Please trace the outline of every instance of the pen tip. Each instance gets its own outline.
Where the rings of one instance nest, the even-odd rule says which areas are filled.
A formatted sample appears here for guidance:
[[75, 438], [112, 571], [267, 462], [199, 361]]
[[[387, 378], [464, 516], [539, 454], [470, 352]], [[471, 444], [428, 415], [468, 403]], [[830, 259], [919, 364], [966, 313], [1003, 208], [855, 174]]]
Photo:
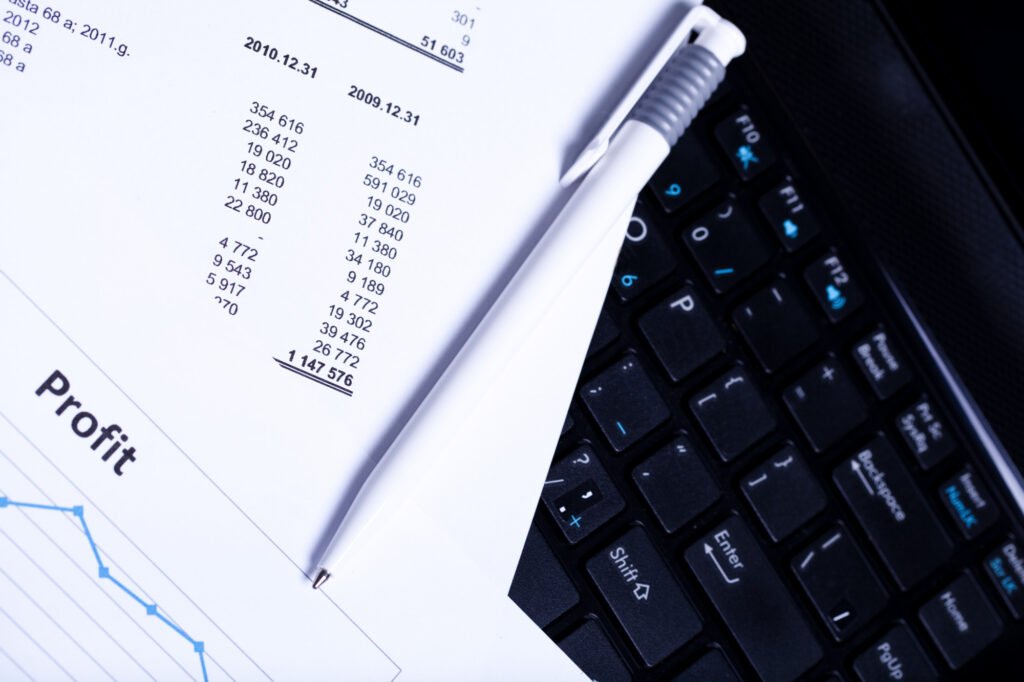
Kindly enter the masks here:
[[319, 589], [328, 579], [332, 575], [325, 569], [321, 568], [313, 582], [313, 589]]

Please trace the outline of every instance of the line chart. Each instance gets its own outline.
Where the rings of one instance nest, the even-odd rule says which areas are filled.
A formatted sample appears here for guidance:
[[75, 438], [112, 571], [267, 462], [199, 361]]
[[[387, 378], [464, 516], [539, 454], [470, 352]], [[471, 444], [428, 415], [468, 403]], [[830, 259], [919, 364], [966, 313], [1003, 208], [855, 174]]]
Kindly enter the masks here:
[[4, 496], [0, 496], [0, 510], [14, 508], [42, 512], [55, 512], [73, 515], [78, 522], [88, 542], [91, 552], [97, 563], [97, 574], [99, 579], [109, 581], [122, 592], [145, 609], [146, 615], [154, 617], [189, 643], [198, 658], [203, 681], [209, 682], [205, 656], [205, 646], [203, 641], [195, 639], [182, 628], [166, 617], [155, 603], [148, 603], [130, 588], [113, 575], [103, 561], [84, 514], [84, 507], [80, 505], [65, 507], [54, 505], [12, 500]]

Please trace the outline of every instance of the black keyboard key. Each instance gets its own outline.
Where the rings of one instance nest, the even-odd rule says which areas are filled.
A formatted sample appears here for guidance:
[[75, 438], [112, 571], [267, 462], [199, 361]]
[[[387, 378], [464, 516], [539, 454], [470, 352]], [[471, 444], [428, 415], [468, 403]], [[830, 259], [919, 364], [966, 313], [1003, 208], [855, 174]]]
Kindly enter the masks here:
[[631, 682], [631, 675], [620, 657], [596, 621], [590, 620], [559, 642], [559, 646], [568, 657], [590, 678], [602, 682]]
[[772, 254], [757, 228], [746, 214], [740, 210], [734, 202], [727, 201], [705, 215], [700, 220], [684, 231], [683, 239], [716, 291], [723, 293], [754, 272], [769, 260]]
[[912, 479], [887, 441], [878, 436], [865, 448], [839, 465], [833, 472], [833, 478], [854, 514], [898, 584], [906, 591], [941, 565], [951, 556], [952, 547]]
[[566, 573], [535, 526], [530, 529], [508, 596], [542, 629], [565, 613], [579, 602], [579, 595]]
[[786, 181], [777, 186], [759, 200], [759, 207], [785, 249], [790, 252], [794, 252], [815, 237], [820, 231], [818, 220], [815, 215], [805, 204], [798, 191], [788, 177]]
[[738, 111], [715, 127], [715, 136], [736, 171], [742, 179], [749, 180], [773, 164], [777, 158], [773, 148], [764, 138], [762, 132], [749, 112], [743, 109]]
[[690, 407], [720, 456], [726, 461], [734, 459], [773, 430], [776, 425], [775, 418], [763, 400], [759, 392], [742, 368], [736, 367], [720, 377], [690, 400]]
[[701, 366], [725, 350], [725, 342], [716, 325], [693, 286], [687, 286], [639, 318], [640, 329], [653, 349], [655, 354], [673, 381], [680, 381]]
[[542, 500], [570, 544], [578, 542], [620, 512], [626, 505], [593, 451], [589, 446], [583, 446], [554, 464], [550, 470], [542, 490]]
[[867, 405], [842, 365], [834, 357], [829, 357], [806, 372], [793, 384], [786, 389], [783, 396], [785, 403], [816, 452], [823, 452], [840, 441], [847, 434], [867, 419], [868, 413]]
[[949, 666], [954, 669], [960, 668], [978, 654], [1001, 634], [1003, 627], [1002, 622], [971, 575], [964, 573], [937, 596], [926, 603], [919, 611], [919, 617]]
[[672, 149], [668, 157], [654, 174], [649, 185], [658, 202], [667, 213], [678, 210], [718, 182], [720, 176], [717, 164], [705, 149], [699, 135], [684, 135]]
[[863, 294], [845, 269], [838, 255], [832, 253], [812, 263], [804, 272], [805, 279], [829, 319], [835, 324], [854, 312], [863, 302]]
[[911, 371], [898, 351], [893, 347], [886, 331], [878, 329], [860, 340], [854, 347], [853, 354], [856, 361], [875, 394], [881, 399], [889, 398], [910, 381], [912, 377]]
[[781, 451], [745, 476], [740, 483], [740, 488], [773, 540], [779, 542], [820, 512], [826, 505], [825, 493], [794, 446], [786, 446]]
[[633, 470], [633, 478], [643, 496], [666, 532], [672, 533], [678, 530], [714, 503], [720, 496], [718, 486], [709, 474], [689, 439], [679, 435], [674, 441], [662, 448]]
[[654, 230], [650, 220], [641, 206], [637, 206], [636, 211], [629, 223], [615, 269], [612, 284], [620, 299], [624, 302], [630, 301], [664, 278], [674, 269], [676, 260], [666, 248], [661, 238]]
[[971, 468], [967, 467], [943, 484], [940, 489], [940, 496], [946, 508], [954, 519], [963, 536], [968, 539], [974, 539], [997, 521], [999, 514], [996, 503], [982, 482]]
[[985, 559], [985, 568], [987, 572], [1014, 618], [1018, 620], [1024, 617], [1024, 552], [1016, 540], [1011, 538], [1005, 542]]
[[938, 679], [934, 669], [922, 650], [915, 637], [902, 622], [891, 629], [869, 649], [855, 659], [853, 666], [861, 682], [927, 682]]
[[669, 411], [634, 355], [627, 355], [581, 388], [581, 397], [604, 435], [615, 450], [620, 453], [669, 418]]
[[709, 651], [680, 674], [673, 678], [671, 682], [740, 682], [740, 679], [721, 651], [715, 649]]
[[936, 408], [930, 399], [924, 397], [898, 416], [896, 425], [906, 443], [923, 468], [929, 469], [939, 463], [955, 449], [955, 442]]
[[817, 337], [817, 328], [812, 318], [798, 299], [796, 294], [787, 282], [780, 280], [756, 294], [733, 312], [733, 320], [761, 364], [769, 372], [773, 372], [792, 360], [814, 343]]
[[587, 353], [588, 357], [602, 350], [612, 343], [619, 335], [619, 331], [613, 320], [606, 310], [602, 309], [597, 322]]
[[824, 623], [836, 640], [846, 639], [882, 611], [886, 603], [888, 595], [853, 540], [843, 527], [837, 527], [824, 534], [810, 547], [793, 560], [792, 567], [798, 579]]
[[768, 682], [794, 679], [821, 659], [822, 651], [796, 604], [751, 534], [737, 516], [733, 516], [684, 552], [686, 560], [740, 646], [761, 678]]
[[695, 636], [701, 629], [700, 619], [668, 568], [641, 528], [635, 527], [587, 562], [587, 570], [605, 600], [647, 666], [655, 666]]

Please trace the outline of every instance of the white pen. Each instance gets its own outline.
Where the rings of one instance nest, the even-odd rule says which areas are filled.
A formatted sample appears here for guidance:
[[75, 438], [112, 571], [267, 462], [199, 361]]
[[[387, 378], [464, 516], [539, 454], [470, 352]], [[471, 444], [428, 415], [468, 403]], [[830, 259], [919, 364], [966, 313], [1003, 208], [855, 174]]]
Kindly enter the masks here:
[[[565, 187], [583, 177], [576, 191], [512, 278], [438, 381], [366, 479], [340, 523], [320, 562], [312, 587], [319, 588], [381, 510], [394, 505], [416, 486], [429, 457], [405, 451], [414, 443], [442, 443], [465, 408], [464, 392], [457, 389], [467, 382], [478, 385], [497, 375], [513, 352], [544, 317], [556, 292], [561, 290], [613, 228], [622, 230], [618, 243], [625, 237], [625, 220], [642, 188], [724, 77], [725, 67], [745, 50], [745, 38], [735, 26], [704, 6], [690, 10], [601, 130], [561, 179]], [[692, 43], [687, 42], [695, 29], [700, 33]]]

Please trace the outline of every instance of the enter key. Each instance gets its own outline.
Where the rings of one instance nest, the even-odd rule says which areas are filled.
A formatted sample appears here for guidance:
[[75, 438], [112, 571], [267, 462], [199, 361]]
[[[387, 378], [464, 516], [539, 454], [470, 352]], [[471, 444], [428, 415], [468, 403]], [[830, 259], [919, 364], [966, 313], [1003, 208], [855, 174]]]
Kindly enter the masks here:
[[760, 677], [767, 682], [795, 679], [822, 658], [822, 650], [791, 596], [758, 545], [757, 541], [739, 518], [732, 516], [684, 552], [687, 562]]

